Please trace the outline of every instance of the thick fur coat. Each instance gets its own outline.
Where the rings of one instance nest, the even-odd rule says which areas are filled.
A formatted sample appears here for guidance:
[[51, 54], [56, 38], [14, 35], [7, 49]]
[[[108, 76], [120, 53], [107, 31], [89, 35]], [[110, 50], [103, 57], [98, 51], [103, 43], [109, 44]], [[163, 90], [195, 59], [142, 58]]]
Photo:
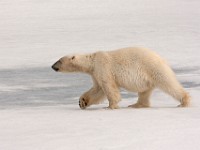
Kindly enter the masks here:
[[118, 103], [121, 99], [120, 88], [123, 88], [129, 91], [138, 92], [138, 99], [137, 103], [129, 106], [130, 107], [138, 108], [147, 107], [151, 106], [149, 100], [153, 90], [157, 87], [174, 98], [180, 102], [180, 106], [185, 107], [189, 105], [189, 101], [190, 97], [177, 80], [175, 74], [166, 62], [158, 55], [154, 52], [148, 49], [144, 48], [139, 48], [135, 47], [133, 48], [125, 48], [117, 50], [111, 51], [101, 51], [94, 53], [90, 54], [70, 56], [66, 56], [57, 61], [52, 67], [55, 70], [61, 72], [82, 72], [91, 75], [93, 82], [93, 87], [81, 96], [79, 102], [80, 108], [84, 109], [89, 106], [93, 104], [97, 104], [106, 98], [108, 99], [109, 103], [109, 108], [114, 109], [119, 108]]

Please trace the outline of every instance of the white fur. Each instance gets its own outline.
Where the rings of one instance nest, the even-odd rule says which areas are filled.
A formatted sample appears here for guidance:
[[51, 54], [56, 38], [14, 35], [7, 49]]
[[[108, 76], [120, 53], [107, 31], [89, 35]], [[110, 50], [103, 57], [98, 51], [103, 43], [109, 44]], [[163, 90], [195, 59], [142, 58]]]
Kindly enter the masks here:
[[[181, 103], [180, 107], [181, 106], [185, 106], [184, 107], [189, 105], [189, 95], [185, 91], [181, 85], [177, 80], [175, 74], [165, 61], [159, 56], [156, 53], [145, 48], [125, 48], [117, 50], [105, 52], [103, 51], [98, 52], [88, 55], [81, 55], [75, 56], [75, 59], [70, 63], [77, 67], [74, 71], [84, 72], [90, 74], [92, 77], [94, 84], [92, 88], [81, 96], [80, 101], [80, 107], [85, 108], [93, 104], [101, 102], [106, 96], [109, 102], [109, 108], [114, 109], [118, 108], [118, 102], [122, 99], [118, 88], [124, 88], [128, 90], [128, 91], [137, 92], [139, 97], [137, 103], [129, 106], [138, 108], [143, 107], [149, 107], [150, 105], [149, 99], [154, 88], [158, 88], [162, 90], [173, 97]], [[61, 59], [69, 63], [63, 63], [65, 69], [60, 71], [69, 71], [66, 66], [71, 66], [68, 61], [69, 57], [65, 57]]]

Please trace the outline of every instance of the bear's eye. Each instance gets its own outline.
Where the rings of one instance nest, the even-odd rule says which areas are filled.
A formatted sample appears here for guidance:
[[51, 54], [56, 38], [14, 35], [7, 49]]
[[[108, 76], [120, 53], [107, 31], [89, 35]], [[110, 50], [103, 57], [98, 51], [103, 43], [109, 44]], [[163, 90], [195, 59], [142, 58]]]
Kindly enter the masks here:
[[75, 58], [75, 56], [71, 56], [73, 57], [70, 59], [74, 60]]

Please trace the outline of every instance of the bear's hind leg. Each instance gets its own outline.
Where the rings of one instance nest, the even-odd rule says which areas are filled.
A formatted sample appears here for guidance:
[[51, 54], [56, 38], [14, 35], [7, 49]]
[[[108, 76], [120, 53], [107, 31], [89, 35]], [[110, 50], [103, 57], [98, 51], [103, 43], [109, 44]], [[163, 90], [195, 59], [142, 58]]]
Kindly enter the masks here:
[[149, 100], [152, 93], [153, 89], [150, 89], [144, 92], [139, 92], [138, 95], [138, 99], [137, 103], [133, 104], [134, 105], [130, 105], [127, 107], [138, 108], [145, 108], [150, 107], [150, 103]]
[[181, 99], [181, 104], [177, 106], [180, 107], [188, 107], [190, 104], [190, 95], [186, 92], [185, 92], [183, 97]]
[[172, 96], [172, 97], [180, 102], [180, 106], [179, 104], [178, 107], [188, 107], [190, 104], [190, 96], [183, 88], [178, 81], [174, 81], [174, 82], [169, 83], [171, 82], [169, 82], [163, 85], [160, 85], [161, 90], [162, 90], [168, 94]]

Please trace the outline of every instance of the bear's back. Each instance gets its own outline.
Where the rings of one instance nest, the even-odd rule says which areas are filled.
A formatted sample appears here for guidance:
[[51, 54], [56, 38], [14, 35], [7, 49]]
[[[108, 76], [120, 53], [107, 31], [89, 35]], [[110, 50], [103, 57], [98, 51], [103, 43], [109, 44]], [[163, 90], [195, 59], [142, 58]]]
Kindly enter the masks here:
[[111, 58], [113, 62], [114, 63], [118, 63], [116, 64], [121, 65], [134, 66], [134, 65], [139, 63], [141, 65], [147, 65], [149, 68], [149, 65], [155, 65], [166, 64], [165, 60], [162, 59], [159, 55], [152, 51], [146, 48], [136, 47], [127, 47], [129, 48], [124, 48], [112, 51], [109, 51], [107, 52], [108, 54]]
[[[107, 52], [107, 53], [110, 57], [112, 61], [111, 66], [112, 73], [113, 73], [115, 77], [117, 82], [120, 86], [130, 90], [137, 91], [141, 91], [147, 88], [148, 88], [148, 86], [153, 84], [152, 77], [159, 74], [162, 76], [167, 72], [171, 74], [172, 73], [173, 74], [165, 61], [159, 55], [152, 51], [145, 48], [132, 47], [128, 48], [125, 48]], [[134, 83], [132, 84], [129, 83]]]

